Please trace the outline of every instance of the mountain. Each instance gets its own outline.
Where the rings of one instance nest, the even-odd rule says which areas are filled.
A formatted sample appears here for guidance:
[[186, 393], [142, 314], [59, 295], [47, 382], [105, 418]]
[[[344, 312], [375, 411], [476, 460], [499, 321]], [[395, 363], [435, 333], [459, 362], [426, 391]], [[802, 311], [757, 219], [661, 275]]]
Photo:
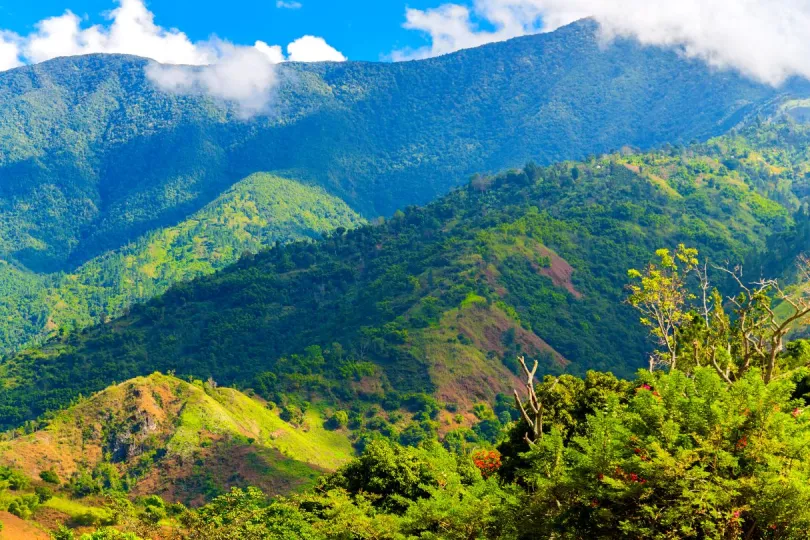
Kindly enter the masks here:
[[205, 501], [236, 486], [257, 485], [270, 493], [285, 494], [310, 486], [325, 471], [333, 470], [350, 459], [354, 452], [345, 433], [324, 430], [322, 417], [316, 410], [308, 411], [300, 429], [280, 419], [278, 409], [270, 409], [267, 404], [228, 388], [218, 388], [200, 381], [190, 383], [170, 376], [153, 374], [113, 386], [57, 414], [39, 431], [0, 442], [0, 465], [13, 468], [32, 478], [40, 478], [42, 471], [50, 471], [78, 495], [88, 496], [101, 491], [105, 483], [124, 487], [133, 494], [158, 494], [170, 500], [191, 503]]
[[336, 228], [354, 228], [365, 221], [341, 200], [325, 192], [322, 188], [257, 172], [234, 185], [216, 199], [178, 224], [152, 231], [124, 246], [89, 260], [71, 272], [42, 276], [10, 264], [0, 265], [3, 324], [0, 328], [0, 354], [10, 352], [27, 342], [43, 338], [55, 332], [79, 328], [119, 316], [133, 303], [149, 299], [165, 291], [171, 284], [211, 273], [236, 261], [245, 252], [253, 252], [277, 242], [318, 238]]
[[686, 243], [717, 263], [757, 261], [772, 239], [797, 229], [793, 216], [807, 194], [810, 163], [806, 158], [810, 128], [789, 123], [768, 123], [687, 148], [669, 147], [641, 154], [630, 151], [542, 168], [532, 164], [494, 176], [483, 176], [424, 208], [411, 207], [382, 224], [335, 232], [319, 242], [299, 242], [251, 255], [219, 273], [174, 286], [166, 294], [105, 325], [68, 334], [8, 358], [0, 366], [5, 391], [0, 396], [0, 425], [11, 428], [70, 402], [75, 396], [101, 390], [113, 381], [162, 370], [252, 388], [274, 402], [376, 403], [393, 409], [415, 401], [425, 404], [425, 392], [461, 412], [514, 387], [519, 353], [540, 360], [543, 373], [609, 370], [628, 375], [645, 363], [651, 346], [632, 309], [624, 304], [627, 269], [644, 266], [656, 248]]
[[425, 203], [467, 180], [467, 174], [522, 165], [530, 159], [546, 164], [630, 145], [641, 147], [701, 139], [722, 133], [785, 92], [801, 91], [799, 85], [778, 90], [751, 82], [731, 72], [712, 70], [675, 52], [622, 40], [606, 47], [598, 40], [596, 23], [585, 20], [549, 34], [526, 37], [419, 62], [397, 63], [285, 64], [280, 67], [274, 110], [268, 115], [244, 122], [233, 110], [200, 96], [177, 96], [160, 91], [145, 76], [146, 59], [100, 55], [64, 58], [0, 73], [0, 105], [5, 112], [0, 122], [0, 252], [36, 271], [64, 270], [127, 243], [147, 231], [177, 222], [208, 204], [234, 183], [256, 172], [270, 172], [322, 185], [367, 216], [387, 215], [404, 206]]
[[[132, 303], [163, 291], [167, 284], [197, 273], [174, 271], [187, 263], [174, 249], [145, 270], [158, 276], [135, 288], [117, 268], [96, 270], [130, 250], [198, 219], [253, 173], [268, 173], [326, 191], [317, 193], [326, 206], [344, 205], [368, 219], [429, 201], [468, 181], [469, 174], [523, 165], [530, 160], [543, 164], [584, 157], [629, 145], [641, 148], [708, 138], [780, 105], [788, 98], [810, 94], [806, 84], [795, 82], [777, 90], [685, 58], [675, 52], [623, 40], [604, 46], [593, 21], [584, 20], [551, 33], [526, 37], [424, 61], [400, 63], [283, 64], [270, 113], [246, 121], [234, 107], [198, 95], [184, 96], [161, 92], [145, 75], [146, 59], [111, 54], [64, 58], [0, 73], [0, 261], [2, 277], [0, 354], [60, 329], [80, 326], [118, 315]], [[247, 249], [301, 238], [294, 223], [289, 230], [281, 224]], [[292, 215], [288, 210], [270, 206], [259, 209], [262, 221], [282, 223]], [[347, 225], [346, 220], [328, 218], [304, 236]], [[103, 280], [103, 292], [93, 290]]]

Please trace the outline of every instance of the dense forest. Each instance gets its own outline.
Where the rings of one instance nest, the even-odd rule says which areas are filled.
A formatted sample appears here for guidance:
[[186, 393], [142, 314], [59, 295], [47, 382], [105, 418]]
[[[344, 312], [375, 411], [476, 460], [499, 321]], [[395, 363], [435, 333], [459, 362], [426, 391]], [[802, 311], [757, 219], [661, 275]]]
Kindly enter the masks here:
[[235, 262], [244, 252], [255, 252], [279, 242], [318, 238], [337, 228], [353, 228], [365, 222], [341, 200], [327, 194], [323, 189], [265, 174], [257, 173], [238, 183], [205, 207], [178, 224], [153, 231], [121, 248], [93, 258], [72, 271], [42, 276], [8, 264], [0, 267], [0, 354], [7, 354], [28, 343], [35, 342], [54, 334], [88, 326], [120, 316], [134, 303], [150, 299], [167, 290], [170, 285], [214, 272]]
[[[623, 305], [626, 268], [639, 266], [657, 246], [687, 242], [718, 263], [743, 263], [764, 269], [760, 254], [797, 245], [786, 240], [808, 230], [801, 200], [807, 185], [806, 128], [790, 124], [765, 124], [700, 145], [640, 153], [632, 151], [543, 168], [533, 165], [494, 176], [476, 176], [469, 185], [424, 208], [410, 207], [382, 224], [336, 231], [321, 241], [297, 242], [245, 257], [227, 270], [172, 287], [164, 296], [134, 308], [128, 316], [101, 326], [65, 334], [4, 360], [0, 373], [6, 389], [0, 397], [2, 426], [14, 427], [115, 382], [159, 370], [253, 389], [277, 403], [317, 397], [339, 403], [360, 399], [382, 404], [418, 390], [465, 408], [508, 390], [519, 370], [516, 358], [521, 354], [540, 361], [543, 373], [583, 374], [590, 369], [608, 370], [629, 377], [646, 360], [650, 347], [629, 306]], [[344, 377], [358, 377], [362, 384], [345, 385]], [[780, 261], [796, 256], [780, 253]]]

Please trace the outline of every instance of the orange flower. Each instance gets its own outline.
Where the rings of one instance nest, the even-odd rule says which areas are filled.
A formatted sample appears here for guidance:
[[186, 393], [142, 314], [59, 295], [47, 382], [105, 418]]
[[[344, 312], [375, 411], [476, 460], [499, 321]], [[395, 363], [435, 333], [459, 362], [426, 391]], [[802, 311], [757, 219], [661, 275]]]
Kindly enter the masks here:
[[481, 450], [472, 455], [474, 465], [480, 470], [483, 477], [488, 478], [498, 470], [502, 466], [500, 453], [494, 450]]

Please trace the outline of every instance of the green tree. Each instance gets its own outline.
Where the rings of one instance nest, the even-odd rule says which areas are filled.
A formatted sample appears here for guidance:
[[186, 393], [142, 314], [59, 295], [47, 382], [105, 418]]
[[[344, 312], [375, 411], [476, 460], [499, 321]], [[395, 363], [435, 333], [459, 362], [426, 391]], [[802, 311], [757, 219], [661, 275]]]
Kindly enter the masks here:
[[628, 271], [628, 276], [638, 282], [629, 285], [630, 294], [627, 301], [642, 313], [641, 323], [650, 328], [659, 345], [665, 349], [650, 359], [650, 370], [656, 365], [665, 365], [674, 370], [677, 365], [677, 353], [678, 333], [682, 325], [688, 321], [688, 302], [695, 298], [686, 288], [686, 276], [698, 267], [697, 250], [693, 248], [687, 248], [682, 244], [673, 252], [667, 249], [660, 249], [655, 252], [660, 262], [650, 264], [642, 271], [633, 269]]

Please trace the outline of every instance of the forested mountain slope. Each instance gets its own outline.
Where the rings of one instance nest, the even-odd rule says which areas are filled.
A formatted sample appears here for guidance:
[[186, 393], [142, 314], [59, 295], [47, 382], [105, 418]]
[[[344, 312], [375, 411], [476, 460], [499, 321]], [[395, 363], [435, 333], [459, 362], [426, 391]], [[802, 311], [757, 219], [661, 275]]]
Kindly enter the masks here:
[[318, 238], [337, 228], [353, 228], [365, 222], [341, 200], [328, 194], [321, 188], [261, 173], [257, 173], [237, 183], [216, 199], [178, 224], [153, 231], [120, 248], [91, 259], [71, 272], [42, 276], [8, 264], [0, 267], [0, 356], [32, 340], [36, 341], [57, 331], [64, 332], [122, 315], [132, 303], [147, 300], [165, 291], [171, 284], [211, 273], [236, 261], [244, 252], [254, 252], [278, 242]]
[[0, 424], [12, 427], [117, 380], [162, 370], [251, 387], [277, 403], [296, 398], [350, 403], [357, 399], [397, 406], [397, 400], [414, 392], [429, 392], [461, 409], [513, 387], [517, 353], [540, 359], [543, 371], [581, 373], [591, 367], [628, 374], [645, 363], [650, 345], [631, 308], [623, 304], [628, 268], [642, 266], [657, 247], [685, 242], [717, 262], [753, 261], [775, 236], [795, 233], [794, 212], [800, 209], [808, 187], [807, 128], [790, 124], [765, 124], [700, 145], [636, 154], [629, 152], [543, 168], [532, 165], [493, 177], [478, 176], [469, 185], [423, 208], [408, 208], [381, 225], [336, 232], [325, 240], [281, 246], [244, 259], [218, 274], [182, 284], [110, 324], [67, 335], [5, 360], [0, 369], [5, 390], [0, 396]]
[[702, 138], [722, 133], [784, 92], [803, 91], [798, 86], [777, 90], [751, 82], [731, 72], [715, 71], [671, 51], [620, 41], [606, 47], [597, 40], [595, 22], [583, 21], [551, 33], [512, 40], [425, 61], [403, 63], [287, 64], [280, 67], [280, 82], [272, 113], [246, 122], [231, 110], [198, 96], [176, 96], [159, 91], [144, 75], [145, 59], [121, 56], [93, 56], [65, 58], [0, 73], [0, 253], [38, 272], [69, 269], [109, 249], [120, 247], [149, 230], [176, 223], [209, 203], [237, 181], [261, 170], [321, 184], [367, 216], [388, 214], [409, 204], [424, 203], [464, 182], [468, 173], [522, 165], [530, 158], [547, 163], [599, 153], [628, 144], [642, 147]]

